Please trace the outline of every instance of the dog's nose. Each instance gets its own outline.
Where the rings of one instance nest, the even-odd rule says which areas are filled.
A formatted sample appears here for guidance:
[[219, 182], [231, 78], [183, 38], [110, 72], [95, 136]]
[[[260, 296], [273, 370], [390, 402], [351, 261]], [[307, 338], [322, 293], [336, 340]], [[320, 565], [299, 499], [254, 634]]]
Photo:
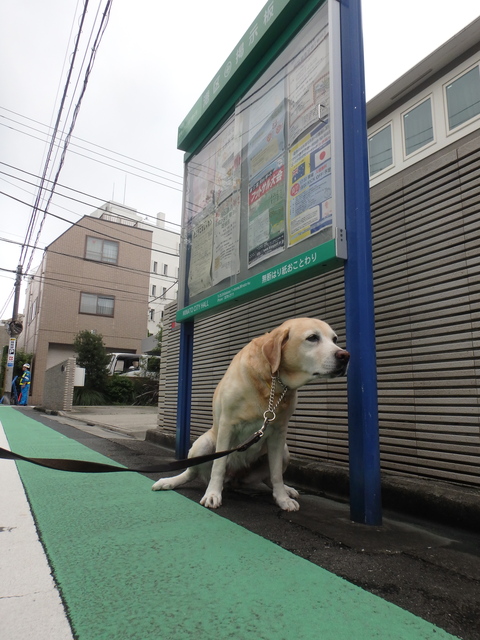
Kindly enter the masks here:
[[349, 362], [350, 356], [349, 352], [345, 350], [339, 350], [335, 353], [335, 357], [339, 360], [345, 365]]

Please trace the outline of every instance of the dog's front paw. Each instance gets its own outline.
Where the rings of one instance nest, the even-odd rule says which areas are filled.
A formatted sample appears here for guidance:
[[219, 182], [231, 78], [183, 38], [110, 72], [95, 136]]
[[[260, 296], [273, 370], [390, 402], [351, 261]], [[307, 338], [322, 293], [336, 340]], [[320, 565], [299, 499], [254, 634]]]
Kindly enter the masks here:
[[284, 485], [285, 490], [289, 498], [298, 499], [300, 494], [299, 495], [298, 491], [293, 488], [286, 485]]
[[277, 504], [282, 510], [289, 511], [298, 511], [300, 507], [298, 502], [287, 495], [280, 497], [274, 495], [274, 499]]
[[200, 504], [208, 508], [215, 509], [221, 506], [222, 502], [222, 494], [211, 491], [206, 493], [201, 500]]
[[155, 482], [152, 486], [152, 490], [155, 491], [164, 490], [164, 491], [172, 489], [171, 478], [163, 478]]

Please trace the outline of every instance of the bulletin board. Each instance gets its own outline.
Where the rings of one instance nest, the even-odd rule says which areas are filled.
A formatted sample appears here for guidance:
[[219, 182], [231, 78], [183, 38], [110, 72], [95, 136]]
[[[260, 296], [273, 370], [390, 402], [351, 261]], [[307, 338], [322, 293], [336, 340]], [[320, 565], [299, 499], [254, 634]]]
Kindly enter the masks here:
[[344, 204], [341, 76], [339, 26], [339, 3], [334, 0], [307, 2], [277, 0], [267, 4], [179, 128], [179, 146], [188, 152], [185, 158], [185, 178], [182, 226], [178, 321], [191, 320], [267, 294], [341, 265], [347, 257]]

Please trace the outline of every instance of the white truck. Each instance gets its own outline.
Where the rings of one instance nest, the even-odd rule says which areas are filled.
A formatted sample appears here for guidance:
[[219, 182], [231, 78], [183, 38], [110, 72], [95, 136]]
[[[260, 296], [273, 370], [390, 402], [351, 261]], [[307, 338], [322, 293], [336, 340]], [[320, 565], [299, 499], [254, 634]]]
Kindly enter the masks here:
[[107, 366], [109, 375], [119, 375], [131, 377], [155, 377], [158, 375], [156, 371], [152, 371], [152, 361], [160, 360], [160, 356], [155, 356], [143, 354], [121, 353], [110, 353], [111, 358], [110, 362]]

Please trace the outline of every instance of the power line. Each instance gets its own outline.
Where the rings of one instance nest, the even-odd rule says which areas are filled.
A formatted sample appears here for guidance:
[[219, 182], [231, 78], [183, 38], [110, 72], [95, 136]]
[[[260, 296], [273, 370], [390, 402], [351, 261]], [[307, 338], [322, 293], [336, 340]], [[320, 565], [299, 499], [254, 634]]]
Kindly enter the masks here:
[[[125, 169], [87, 155], [78, 152], [73, 150], [69, 149], [70, 152], [76, 155], [110, 168], [120, 170], [127, 174], [176, 191], [182, 192], [183, 189], [153, 179]], [[109, 158], [113, 161], [143, 172], [159, 178], [162, 180], [167, 180], [178, 185], [182, 185], [182, 183], [163, 176], [158, 176], [154, 173], [128, 164], [114, 158]], [[46, 142], [46, 140], [11, 127], [7, 127], [10, 129], [39, 141]], [[85, 149], [84, 150], [91, 153], [95, 153], [100, 156], [103, 155], [91, 150]], [[0, 123], [1, 126], [7, 126], [6, 124]], [[78, 145], [75, 145], [79, 148], [83, 148]], [[58, 147], [61, 145], [57, 144], [55, 145]], [[107, 158], [109, 156], [102, 156]]]
[[[82, 282], [74, 283], [70, 278], [70, 274], [58, 272], [54, 275], [45, 275], [45, 274], [30, 276], [26, 276], [44, 285], [74, 292], [76, 293], [85, 292], [85, 287], [92, 286], [93, 290], [90, 293], [98, 293], [111, 292], [118, 295], [114, 296], [116, 300], [127, 301], [131, 301], [138, 297], [138, 302], [150, 304], [163, 298], [166, 302], [175, 300], [175, 297], [167, 298], [166, 294], [177, 285], [178, 279], [175, 278], [173, 283], [168, 287], [164, 293], [150, 300], [149, 289], [148, 282], [142, 295], [136, 285], [132, 284], [132, 288], [119, 288], [119, 286], [106, 286], [105, 281], [93, 278], [82, 278]], [[2, 316], [13, 295], [13, 290], [0, 315]], [[0, 271], [4, 271], [15, 274], [16, 270], [9, 270], [0, 268]], [[60, 254], [73, 258], [77, 258], [77, 256], [69, 256], [66, 254]], [[148, 273], [139, 271], [137, 273]], [[114, 266], [112, 265], [102, 265], [105, 266]], [[57, 276], [66, 276], [64, 278]], [[111, 281], [109, 284], [114, 285]]]
[[[176, 285], [177, 281], [168, 288], [165, 293], [149, 301], [148, 285], [143, 294], [136, 288], [130, 290], [117, 287], [103, 286], [95, 286], [90, 290], [86, 289], [83, 282], [73, 283], [71, 280], [43, 275], [34, 278], [45, 286], [75, 293], [90, 293], [100, 295], [110, 295], [119, 301], [150, 305], [157, 300], [164, 297], [166, 293]], [[165, 298], [166, 302], [175, 300], [177, 298]], [[28, 300], [24, 303], [28, 308]], [[25, 315], [28, 316], [28, 309]], [[63, 276], [69, 274], [59, 274]]]
[[[178, 279], [176, 279], [174, 283], [169, 287], [167, 288], [165, 292], [164, 292], [159, 296], [154, 297], [153, 299], [149, 301], [149, 305], [150, 304], [154, 302], [159, 299], [161, 299], [163, 298], [167, 300], [166, 298], [165, 297], [166, 293], [172, 289], [178, 282]], [[177, 298], [170, 298], [168, 300], [174, 300]]]
[[[152, 272], [125, 266], [106, 263], [99, 263], [103, 266], [134, 274], [151, 276]], [[71, 259], [85, 261], [85, 258], [81, 256], [76, 256], [62, 252], [49, 249], [47, 253], [62, 256]], [[178, 280], [175, 276], [160, 274], [154, 274], [161, 278], [169, 281], [174, 279], [174, 281], [170, 288], [175, 285]], [[97, 282], [105, 282], [101, 279], [91, 278], [83, 278], [83, 280], [94, 283]], [[31, 274], [22, 274], [25, 277], [40, 279], [42, 277], [35, 273]], [[11, 242], [15, 244], [20, 244], [6, 239], [0, 238], [0, 241]], [[1, 269], [15, 274], [16, 270]], [[56, 273], [59, 275], [69, 276], [69, 274], [58, 272]]]
[[[63, 167], [71, 135], [72, 135], [86, 89], [89, 81], [89, 77], [95, 61], [97, 52], [107, 26], [109, 19], [112, 0], [107, 0], [104, 11], [91, 52], [87, 68], [85, 74], [82, 88], [74, 110], [68, 134], [65, 138], [61, 156], [52, 186], [50, 195], [45, 206], [45, 211], [36, 236], [35, 245], [37, 245], [39, 240], [45, 219], [54, 193], [55, 187]], [[30, 259], [27, 266], [27, 272], [30, 267], [33, 260], [34, 250], [32, 248]], [[85, 13], [89, 1], [85, 0]], [[69, 82], [68, 78], [65, 89], [67, 89]], [[39, 192], [44, 188], [41, 185]], [[81, 32], [81, 26], [80, 28], [79, 37]]]
[[[104, 150], [111, 154], [117, 155], [133, 162], [144, 165], [148, 167], [175, 177], [183, 181], [183, 176], [139, 160], [97, 144], [76, 136], [72, 136], [72, 139], [81, 141], [91, 146]], [[0, 105], [0, 109], [1, 109], [44, 127], [50, 129], [51, 127], [31, 118], [18, 113]], [[0, 115], [4, 119], [9, 120], [15, 123], [38, 132], [43, 133], [39, 130], [2, 115]], [[93, 150], [87, 149], [72, 142], [71, 145], [96, 154]], [[11, 127], [13, 130], [29, 135]]]
[[[152, 240], [152, 246], [151, 250], [156, 252], [165, 253], [172, 255], [178, 255], [178, 253], [174, 254], [171, 253], [172, 248], [171, 247]], [[164, 228], [160, 228], [156, 226], [146, 222], [141, 222], [152, 229], [160, 230], [169, 233], [173, 233], [178, 236], [178, 232], [168, 229]], [[5, 172], [0, 171], [0, 174], [8, 176], [25, 183], [31, 185], [34, 184], [26, 180], [12, 175]], [[85, 204], [89, 204], [79, 200], [63, 194], [57, 192], [57, 195], [61, 196], [68, 199]], [[138, 227], [127, 225], [125, 225], [125, 229], [132, 228], [140, 228], [144, 230], [150, 230], [143, 227]], [[56, 204], [54, 205], [65, 210], [75, 215], [81, 216], [81, 214], [77, 214], [70, 210], [59, 206]], [[118, 215], [121, 219], [132, 220], [126, 216], [124, 216], [116, 213], [112, 215]], [[6, 197], [14, 198], [14, 197], [3, 192]], [[105, 220], [101, 218], [97, 218], [92, 216], [92, 219], [97, 219], [105, 221]], [[77, 224], [77, 223], [69, 221], [66, 219], [62, 219], [73, 224]], [[50, 212], [48, 212], [48, 215], [55, 215]], [[30, 193], [27, 190], [23, 189], [26, 193]], [[9, 184], [13, 184], [8, 181], [5, 181]], [[34, 245], [30, 245], [28, 246], [34, 247]], [[113, 222], [111, 221], [107, 220], [107, 222]], [[106, 211], [107, 214], [110, 213]]]
[[[0, 311], [0, 319], [2, 318], [5, 313], [8, 306], [11, 302], [12, 299], [14, 295], [14, 289], [13, 287], [3, 306]], [[1, 276], [4, 277], [6, 276]]]
[[[43, 212], [55, 218], [76, 226], [87, 230], [94, 234], [95, 232], [90, 226], [83, 225], [79, 222], [73, 222], [51, 212], [45, 212]], [[124, 242], [132, 246], [138, 247], [142, 249], [149, 249], [144, 245], [140, 244], [123, 239], [119, 239], [118, 237], [110, 235], [106, 232], [102, 232], [102, 235], [109, 239], [119, 242]], [[126, 236], [135, 237], [131, 234], [128, 234], [126, 230], [133, 227], [128, 227], [124, 225], [118, 225], [118, 223], [114, 223], [96, 218], [90, 218], [93, 220], [97, 220], [107, 225], [110, 224], [117, 224], [118, 226], [117, 230], [121, 230]], [[19, 199], [0, 190], [0, 194], [10, 198], [25, 205], [30, 206], [26, 202]], [[156, 251], [160, 253], [173, 256], [178, 257], [178, 253], [173, 253], [155, 249], [151, 249], [151, 251]], [[149, 230], [141, 229], [145, 232]], [[47, 250], [45, 249], [40, 249], [35, 247], [40, 250]], [[85, 217], [89, 216], [82, 216]]]
[[[67, 90], [73, 73], [74, 65], [79, 49], [80, 37], [86, 17], [89, 0], [85, 0], [84, 7], [81, 18], [68, 73], [54, 127], [50, 142], [38, 191], [33, 207], [33, 209], [25, 237], [25, 244], [29, 243], [32, 236], [36, 221], [43, 187], [43, 181], [45, 180], [52, 154], [54, 142], [60, 125], [60, 122], [67, 96]], [[23, 268], [26, 258], [26, 252], [22, 246], [20, 257], [20, 263]]]
[[[105, 203], [105, 199], [98, 197], [59, 183], [57, 183], [57, 186], [79, 194], [91, 198], [100, 202]], [[35, 174], [15, 166], [4, 162], [0, 161], [0, 165], [5, 166], [35, 178], [40, 178]], [[90, 207], [98, 207], [98, 205], [89, 203], [58, 192], [57, 190], [56, 195], [72, 200], [81, 204], [84, 204]], [[8, 173], [0, 171], [0, 173], [36, 187], [36, 184]], [[148, 219], [157, 220], [154, 216], [137, 211], [137, 214]], [[177, 223], [168, 221], [164, 221], [168, 224], [177, 227], [182, 226]], [[178, 232], [165, 228], [165, 231], [173, 233], [178, 233]], [[45, 180], [45, 182], [53, 182], [50, 180]]]
[[[151, 276], [152, 272], [139, 269], [106, 263], [101, 263], [102, 265], [110, 268], [114, 268], [136, 273], [141, 274], [147, 274]], [[83, 261], [85, 258], [81, 256], [77, 256], [55, 250], [51, 248], [45, 249], [42, 250], [49, 253]], [[0, 238], [0, 241], [6, 242], [12, 244], [21, 245], [21, 243], [16, 241], [5, 238]], [[170, 279], [175, 277], [172, 276], [161, 274], [154, 274], [160, 277]], [[173, 253], [159, 252], [168, 255], [178, 257], [178, 254]], [[142, 245], [134, 245], [145, 250], [149, 249]], [[4, 269], [6, 271], [10, 271], [15, 274], [17, 271]], [[110, 236], [106, 236], [108, 237], [117, 241], [119, 240]], [[23, 274], [26, 276], [29, 274]]]

